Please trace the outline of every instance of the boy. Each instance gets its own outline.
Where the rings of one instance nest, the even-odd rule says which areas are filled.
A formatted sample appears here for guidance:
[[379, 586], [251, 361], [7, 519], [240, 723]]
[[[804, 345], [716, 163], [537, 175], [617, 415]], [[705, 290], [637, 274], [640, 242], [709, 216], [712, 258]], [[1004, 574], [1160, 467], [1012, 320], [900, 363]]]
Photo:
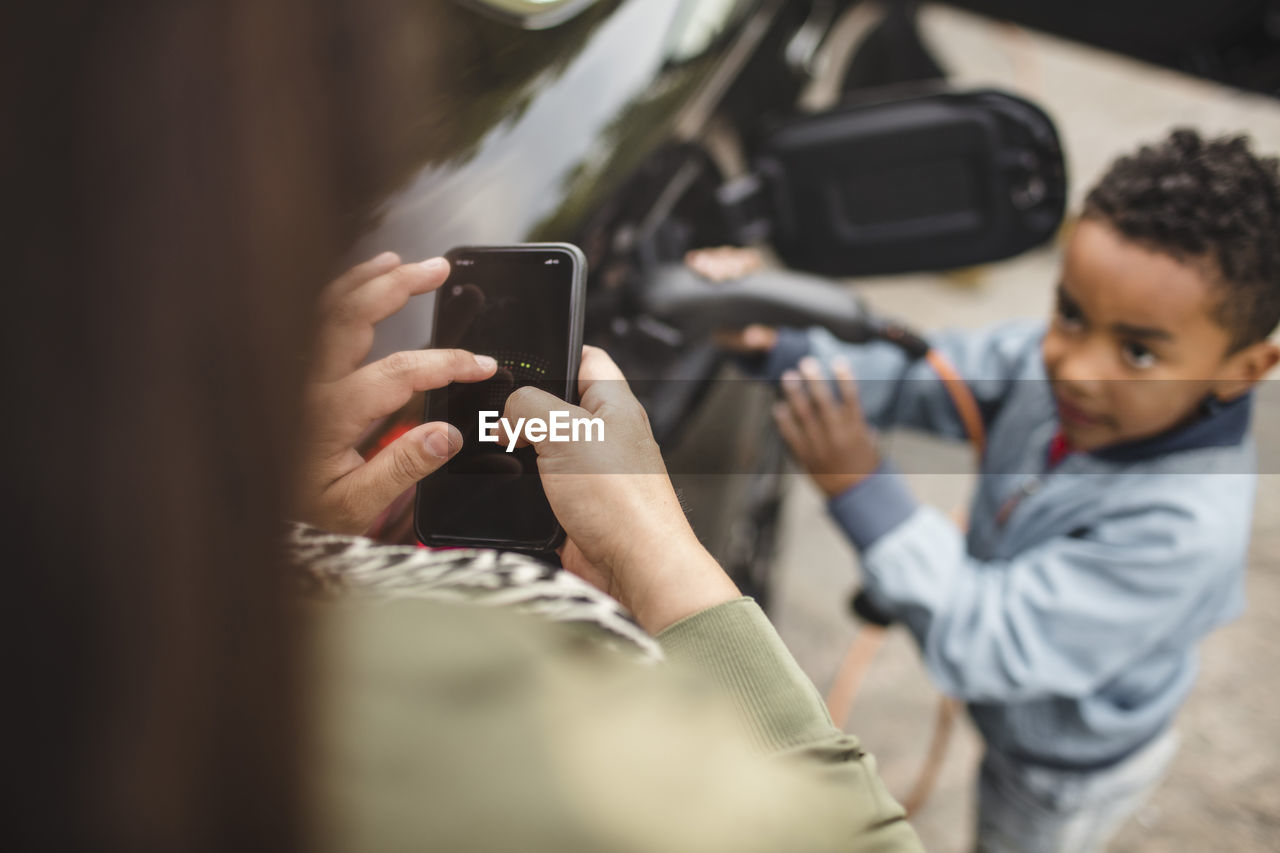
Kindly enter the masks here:
[[1211, 629], [1240, 614], [1255, 481], [1254, 451], [1248, 436], [1252, 388], [1280, 359], [1268, 336], [1280, 320], [1280, 183], [1276, 160], [1256, 158], [1243, 138], [1205, 140], [1193, 131], [1183, 130], [1116, 162], [1089, 195], [1066, 250], [1054, 313], [1049, 325], [1012, 324], [977, 333], [939, 335], [932, 341], [965, 379], [981, 410], [988, 438], [966, 532], [913, 498], [893, 469], [879, 462], [870, 427], [910, 426], [957, 438], [965, 433], [954, 406], [932, 369], [885, 343], [852, 348], [823, 332], [751, 328], [730, 336], [729, 346], [759, 352], [761, 375], [781, 380], [785, 399], [774, 409], [783, 438], [829, 498], [833, 517], [861, 554], [865, 587], [873, 602], [905, 624], [919, 642], [927, 669], [942, 691], [965, 700], [988, 748], [980, 773], [978, 847], [984, 851], [1099, 851], [1160, 779], [1176, 748], [1170, 723], [1194, 682], [1196, 645]]

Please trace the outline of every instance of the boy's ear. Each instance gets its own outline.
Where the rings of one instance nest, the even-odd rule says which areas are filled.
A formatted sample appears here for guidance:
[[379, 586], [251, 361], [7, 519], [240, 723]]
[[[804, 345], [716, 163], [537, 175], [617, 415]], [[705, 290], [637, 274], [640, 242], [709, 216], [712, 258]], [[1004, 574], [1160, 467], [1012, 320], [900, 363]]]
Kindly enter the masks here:
[[1228, 401], [1243, 395], [1268, 374], [1280, 361], [1280, 347], [1270, 340], [1264, 340], [1251, 345], [1230, 356], [1225, 362], [1213, 389], [1214, 396], [1221, 401]]

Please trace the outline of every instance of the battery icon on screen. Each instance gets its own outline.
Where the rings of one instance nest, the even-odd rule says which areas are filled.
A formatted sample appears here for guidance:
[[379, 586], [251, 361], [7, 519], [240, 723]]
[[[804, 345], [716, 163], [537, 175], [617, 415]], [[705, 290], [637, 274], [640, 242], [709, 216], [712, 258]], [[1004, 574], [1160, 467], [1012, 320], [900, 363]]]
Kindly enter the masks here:
[[545, 264], [550, 265], [558, 264], [560, 262], [556, 259], [549, 259], [545, 261]]

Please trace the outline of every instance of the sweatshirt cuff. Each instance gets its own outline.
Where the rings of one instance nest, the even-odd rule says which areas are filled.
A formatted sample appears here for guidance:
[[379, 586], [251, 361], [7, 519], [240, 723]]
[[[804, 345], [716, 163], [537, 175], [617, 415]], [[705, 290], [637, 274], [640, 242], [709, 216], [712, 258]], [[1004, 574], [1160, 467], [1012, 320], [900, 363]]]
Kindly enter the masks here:
[[895, 467], [885, 461], [868, 477], [830, 500], [827, 506], [831, 515], [859, 552], [867, 550], [881, 538], [900, 525], [915, 512], [918, 504]]
[[815, 742], [832, 734], [833, 726], [821, 696], [789, 652], [764, 613], [752, 599], [743, 597], [709, 608], [672, 624], [657, 635], [667, 659], [714, 683], [731, 698], [757, 744], [770, 752]]
[[744, 354], [735, 357], [735, 361], [745, 373], [754, 378], [775, 382], [779, 381], [783, 372], [796, 366], [801, 359], [810, 354], [812, 347], [807, 330], [783, 327], [777, 330], [778, 338], [772, 350], [767, 353]]

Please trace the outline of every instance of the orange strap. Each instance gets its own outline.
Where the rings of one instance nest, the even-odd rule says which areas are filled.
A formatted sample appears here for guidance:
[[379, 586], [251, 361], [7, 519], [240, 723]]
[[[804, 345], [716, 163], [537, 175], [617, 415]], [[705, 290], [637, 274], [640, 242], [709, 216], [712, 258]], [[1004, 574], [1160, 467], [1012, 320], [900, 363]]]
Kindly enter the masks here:
[[916, 814], [924, 805], [936, 784], [960, 707], [958, 700], [948, 696], [942, 696], [939, 701], [933, 734], [927, 755], [912, 789], [903, 802], [904, 809], [909, 816]]
[[880, 625], [866, 624], [859, 627], [845, 655], [826, 700], [830, 716], [837, 727], [843, 728], [866, 673], [885, 639], [886, 629]]
[[981, 459], [985, 451], [985, 429], [980, 411], [971, 390], [949, 361], [938, 350], [930, 349], [925, 357], [928, 362], [942, 381], [956, 408], [977, 457]]

